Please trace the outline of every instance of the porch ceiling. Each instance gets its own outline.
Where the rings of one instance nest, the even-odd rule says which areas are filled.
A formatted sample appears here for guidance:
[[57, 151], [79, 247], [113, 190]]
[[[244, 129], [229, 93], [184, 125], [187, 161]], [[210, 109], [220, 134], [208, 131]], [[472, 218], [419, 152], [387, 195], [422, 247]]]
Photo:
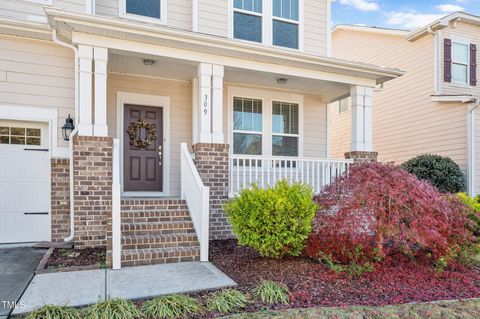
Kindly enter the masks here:
[[[329, 102], [348, 95], [350, 91], [350, 86], [346, 84], [285, 75], [278, 73], [270, 72], [262, 72], [240, 68], [226, 67], [224, 79], [225, 82], [287, 90], [322, 95], [325, 101]], [[161, 78], [176, 80], [189, 81], [197, 75], [197, 64], [194, 62], [151, 55], [145, 55], [115, 50], [111, 50], [109, 57], [108, 70], [111, 73], [116, 73], [139, 76], [143, 76]], [[144, 65], [143, 59], [150, 59], [155, 61], [155, 65]], [[287, 83], [281, 84], [277, 83], [278, 78], [283, 78], [287, 79]]]

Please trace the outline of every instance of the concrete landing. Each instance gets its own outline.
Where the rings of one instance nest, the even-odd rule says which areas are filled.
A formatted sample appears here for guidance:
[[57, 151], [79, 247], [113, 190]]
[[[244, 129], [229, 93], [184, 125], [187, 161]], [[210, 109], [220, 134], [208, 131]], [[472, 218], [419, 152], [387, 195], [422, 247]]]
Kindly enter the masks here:
[[119, 270], [95, 270], [64, 273], [53, 273], [36, 275], [20, 300], [23, 307], [14, 311], [13, 316], [27, 313], [46, 304], [78, 306], [84, 306], [96, 303], [99, 298], [122, 298], [136, 300], [146, 299], [161, 295], [177, 293], [184, 293], [203, 290], [215, 289], [233, 286], [237, 284], [211, 264], [202, 262], [183, 263], [125, 268]]

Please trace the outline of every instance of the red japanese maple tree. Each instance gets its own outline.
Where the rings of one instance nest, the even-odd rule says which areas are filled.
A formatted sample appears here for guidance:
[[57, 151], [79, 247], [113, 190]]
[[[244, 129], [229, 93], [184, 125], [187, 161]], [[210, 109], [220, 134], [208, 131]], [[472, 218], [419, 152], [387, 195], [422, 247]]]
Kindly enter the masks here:
[[370, 163], [355, 164], [345, 176], [338, 178], [322, 193], [315, 198], [320, 209], [317, 213], [305, 252], [310, 257], [317, 258], [322, 254], [329, 256], [336, 262], [351, 262], [354, 257], [358, 259], [358, 252], [361, 251], [361, 258], [367, 261], [400, 252], [411, 256], [428, 255], [434, 260], [451, 253], [454, 248], [469, 242], [472, 237], [466, 226], [468, 222], [467, 218], [468, 208], [455, 198], [442, 195], [431, 185], [418, 179], [413, 175], [392, 164]]

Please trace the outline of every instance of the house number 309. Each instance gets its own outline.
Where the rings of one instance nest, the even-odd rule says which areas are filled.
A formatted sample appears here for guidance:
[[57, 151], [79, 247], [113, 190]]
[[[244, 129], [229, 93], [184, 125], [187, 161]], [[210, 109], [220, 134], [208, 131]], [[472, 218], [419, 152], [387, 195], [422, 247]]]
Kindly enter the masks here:
[[203, 107], [203, 111], [204, 115], [207, 115], [208, 111], [208, 101], [209, 97], [206, 93], [206, 95], [204, 95]]

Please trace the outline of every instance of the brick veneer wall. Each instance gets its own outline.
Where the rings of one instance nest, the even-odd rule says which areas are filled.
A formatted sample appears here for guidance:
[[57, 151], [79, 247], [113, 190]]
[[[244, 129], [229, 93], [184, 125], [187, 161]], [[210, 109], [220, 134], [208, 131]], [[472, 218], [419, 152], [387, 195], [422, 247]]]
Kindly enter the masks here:
[[75, 136], [74, 141], [74, 187], [75, 209], [75, 248], [104, 247], [106, 246], [108, 219], [111, 219], [112, 201], [112, 138], [107, 137]]
[[378, 155], [378, 153], [376, 152], [352, 151], [354, 152], [351, 152], [345, 153], [345, 158], [348, 159], [352, 159], [356, 162], [373, 162], [377, 161]]
[[230, 224], [223, 210], [223, 205], [228, 198], [229, 186], [229, 163], [228, 159], [229, 151], [229, 144], [209, 144], [201, 143], [193, 146], [193, 150], [195, 154], [195, 164], [205, 186], [210, 187], [210, 239], [223, 239], [233, 237]]
[[51, 162], [51, 234], [53, 242], [63, 242], [64, 239], [70, 235], [70, 197], [69, 160], [67, 159], [52, 159]]

